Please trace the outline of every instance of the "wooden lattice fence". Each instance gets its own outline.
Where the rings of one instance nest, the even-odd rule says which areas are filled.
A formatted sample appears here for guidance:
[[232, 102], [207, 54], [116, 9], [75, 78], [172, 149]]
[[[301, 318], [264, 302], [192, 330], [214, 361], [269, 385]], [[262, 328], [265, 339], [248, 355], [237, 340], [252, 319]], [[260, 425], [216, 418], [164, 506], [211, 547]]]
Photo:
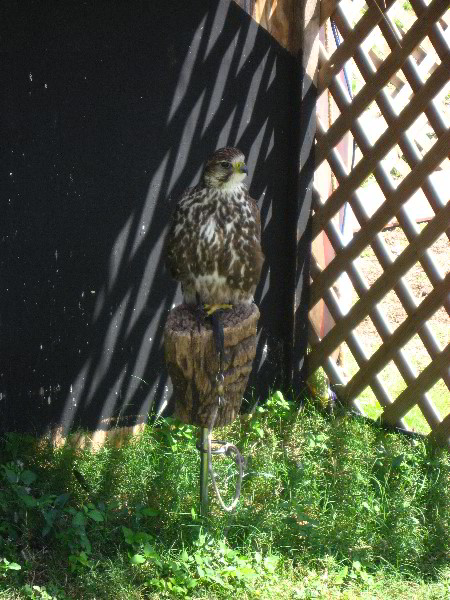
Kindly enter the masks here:
[[[436, 98], [449, 81], [450, 65], [448, 14], [448, 0], [409, 0], [416, 19], [406, 31], [391, 16], [396, 0], [366, 0], [366, 6], [355, 15], [351, 1], [324, 3], [322, 22], [331, 15], [343, 42], [332, 52], [319, 42], [318, 94], [328, 93], [337, 107], [337, 118], [327, 124], [318, 116], [315, 150], [316, 172], [326, 160], [332, 172], [334, 184], [328, 197], [321, 196], [316, 185], [313, 190], [313, 239], [326, 235], [336, 255], [328, 264], [320, 265], [313, 252], [311, 271], [310, 309], [323, 300], [336, 324], [326, 333], [318, 331], [311, 318], [309, 368], [311, 373], [322, 366], [342, 400], [353, 404], [365, 388], [370, 385], [383, 411], [381, 417], [385, 422], [405, 428], [403, 417], [417, 404], [431, 429], [431, 434], [442, 443], [448, 443], [450, 434], [450, 414], [440, 415], [427, 393], [440, 378], [450, 390], [450, 344], [442, 348], [428, 321], [442, 307], [450, 314], [450, 275], [442, 272], [429, 249], [442, 234], [450, 235], [450, 186], [435, 187], [431, 174], [448, 162], [450, 131]], [[395, 258], [380, 233], [395, 216], [408, 241], [407, 247]], [[406, 203], [420, 188], [435, 215], [424, 227], [419, 228]], [[382, 275], [369, 287], [355, 262], [370, 245], [382, 269]], [[421, 298], [416, 298], [403, 277], [418, 262], [432, 285], [432, 291]], [[432, 361], [418, 374], [403, 348], [416, 333], [420, 338], [424, 351]], [[405, 382], [406, 388], [395, 398], [391, 397], [379, 374], [392, 360]], [[384, 199], [372, 215], [367, 209], [358, 188], [372, 174]], [[404, 308], [406, 318], [395, 328], [380, 307], [381, 300], [393, 290]], [[355, 329], [369, 316], [381, 339], [381, 344], [370, 357]], [[359, 117], [374, 101], [385, 125], [372, 142]], [[349, 242], [342, 235], [336, 215], [348, 201], [360, 227]], [[397, 146], [408, 166], [408, 171], [397, 186], [385, 164], [386, 155]], [[363, 88], [351, 99], [340, 74], [350, 58], [364, 80]], [[360, 157], [351, 171], [336, 146], [349, 131], [360, 150]], [[346, 378], [333, 356], [344, 342], [360, 367], [352, 377]], [[338, 278], [345, 272], [358, 300], [347, 310], [340, 304]], [[386, 56], [380, 58], [364, 41], [377, 28], [377, 34], [389, 50]], [[418, 143], [418, 125], [426, 123], [432, 128], [424, 143]], [[433, 53], [430, 60], [421, 46], [425, 38]]]

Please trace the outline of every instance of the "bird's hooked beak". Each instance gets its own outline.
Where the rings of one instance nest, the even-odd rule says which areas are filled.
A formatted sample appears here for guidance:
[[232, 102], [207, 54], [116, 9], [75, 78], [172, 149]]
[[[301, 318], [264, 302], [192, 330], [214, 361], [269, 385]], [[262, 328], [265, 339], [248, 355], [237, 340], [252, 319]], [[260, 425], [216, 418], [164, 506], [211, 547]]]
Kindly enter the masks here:
[[248, 174], [248, 169], [245, 163], [243, 162], [236, 162], [238, 163], [234, 163], [233, 168], [234, 172], [244, 174]]

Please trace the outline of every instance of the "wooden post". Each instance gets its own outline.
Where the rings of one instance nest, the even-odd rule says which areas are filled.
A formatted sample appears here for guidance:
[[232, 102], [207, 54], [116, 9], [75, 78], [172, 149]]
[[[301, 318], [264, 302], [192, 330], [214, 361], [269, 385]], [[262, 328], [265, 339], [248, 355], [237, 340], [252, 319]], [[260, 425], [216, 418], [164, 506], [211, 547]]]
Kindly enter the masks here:
[[[312, 241], [310, 219], [315, 164], [314, 153], [316, 122], [317, 73], [319, 52], [320, 0], [234, 0], [246, 11], [298, 60], [298, 69], [292, 75], [292, 102], [294, 114], [289, 132], [292, 150], [288, 176], [286, 223], [287, 221], [285, 259], [292, 275], [287, 283], [286, 297], [283, 301], [286, 316], [284, 344], [284, 387], [299, 390], [303, 389], [306, 372], [305, 360], [308, 323], [309, 260]], [[338, 0], [327, 0], [327, 13], [332, 10]]]
[[309, 300], [309, 259], [312, 240], [311, 231], [311, 210], [315, 165], [316, 102], [317, 98], [317, 73], [319, 52], [320, 0], [298, 0], [295, 4], [295, 20], [298, 25], [295, 45], [301, 70], [301, 79], [299, 83], [298, 98], [300, 113], [297, 125], [298, 147], [298, 177], [294, 210], [292, 222], [295, 227], [294, 270], [291, 284], [293, 289], [293, 303], [292, 307], [293, 329], [292, 349], [288, 366], [293, 388], [299, 391], [306, 376], [305, 354], [303, 345], [304, 333], [308, 326]]
[[[206, 319], [201, 324], [192, 307], [181, 305], [171, 310], [165, 326], [164, 337], [166, 363], [173, 385], [176, 403], [175, 416], [185, 423], [209, 428], [212, 413], [218, 402], [216, 379], [219, 369], [219, 361], [216, 350], [211, 325]], [[239, 413], [242, 399], [252, 367], [252, 362], [256, 354], [256, 329], [260, 311], [255, 304], [242, 304], [222, 313], [222, 321], [224, 328], [224, 346], [223, 369], [224, 402], [219, 407], [214, 426], [220, 427], [231, 423]]]

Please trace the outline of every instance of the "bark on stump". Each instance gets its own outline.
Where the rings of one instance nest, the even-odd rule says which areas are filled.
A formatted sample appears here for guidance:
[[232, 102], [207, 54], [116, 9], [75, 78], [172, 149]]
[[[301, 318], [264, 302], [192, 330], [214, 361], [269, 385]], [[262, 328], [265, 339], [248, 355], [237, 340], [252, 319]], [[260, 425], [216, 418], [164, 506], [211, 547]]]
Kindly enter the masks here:
[[[165, 357], [174, 390], [176, 403], [175, 416], [185, 423], [208, 428], [212, 412], [218, 401], [216, 377], [219, 367], [219, 359], [217, 355], [211, 325], [208, 319], [199, 326], [193, 307], [181, 305], [171, 310], [165, 326], [164, 335]], [[221, 313], [224, 330], [224, 350], [223, 365], [225, 402], [219, 407], [214, 427], [222, 427], [232, 422], [239, 413], [243, 396], [256, 352], [256, 330], [259, 317], [259, 310], [255, 304], [241, 304]]]

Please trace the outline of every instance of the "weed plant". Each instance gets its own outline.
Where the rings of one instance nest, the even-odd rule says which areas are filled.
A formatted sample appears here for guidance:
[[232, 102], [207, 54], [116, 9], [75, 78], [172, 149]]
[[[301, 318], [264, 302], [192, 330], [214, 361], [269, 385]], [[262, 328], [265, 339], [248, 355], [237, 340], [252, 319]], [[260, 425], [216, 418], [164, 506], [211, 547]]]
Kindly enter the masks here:
[[[199, 489], [199, 458], [196, 429], [170, 419], [160, 420], [118, 447], [107, 443], [95, 452], [69, 443], [55, 449], [50, 442], [17, 435], [5, 435], [0, 442], [0, 599], [142, 600], [149, 598], [341, 598], [448, 599], [450, 595], [450, 461], [448, 453], [422, 440], [391, 433], [340, 411], [330, 416], [309, 402], [300, 407], [276, 391], [266, 402], [218, 433], [218, 437], [238, 444], [247, 462], [239, 506], [233, 515], [222, 513], [210, 487], [210, 515], [201, 518], [198, 513]], [[232, 499], [237, 468], [231, 458], [214, 457], [214, 467], [225, 501]]]

